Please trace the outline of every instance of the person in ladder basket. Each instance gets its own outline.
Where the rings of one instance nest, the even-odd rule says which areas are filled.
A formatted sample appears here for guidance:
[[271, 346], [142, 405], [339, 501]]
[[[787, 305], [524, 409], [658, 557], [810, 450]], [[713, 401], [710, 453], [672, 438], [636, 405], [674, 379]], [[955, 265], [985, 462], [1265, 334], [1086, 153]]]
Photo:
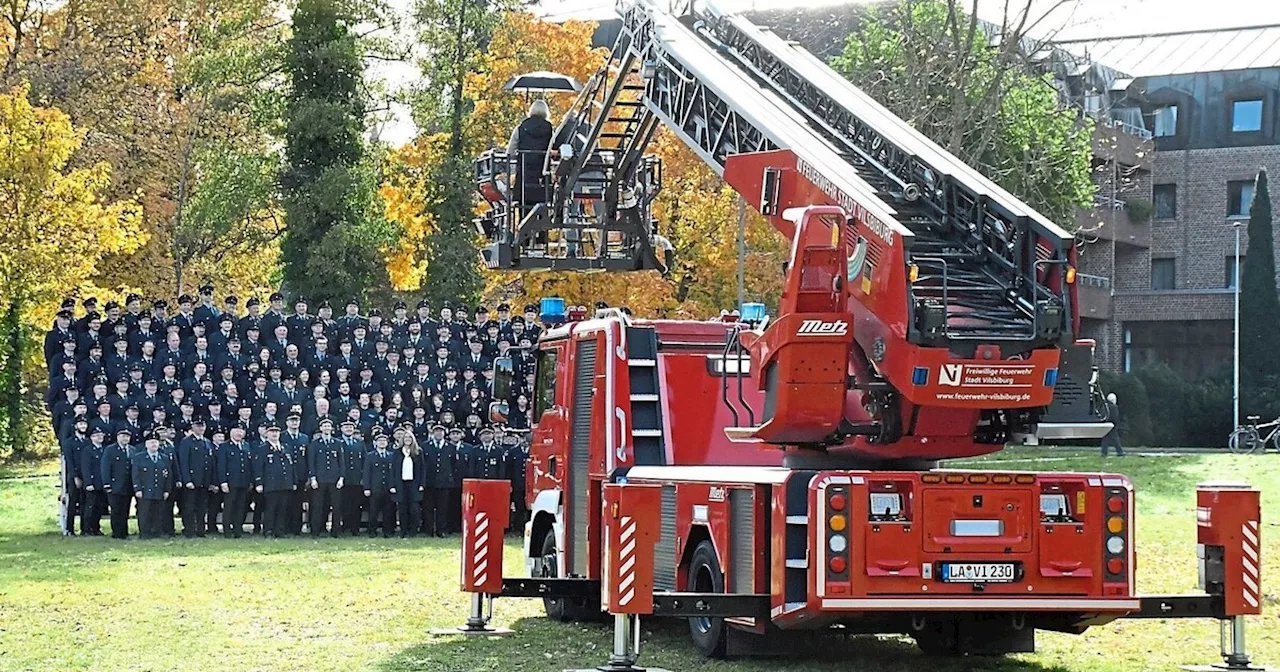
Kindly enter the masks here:
[[550, 113], [546, 100], [538, 99], [531, 104], [528, 115], [513, 131], [508, 146], [508, 156], [518, 156], [515, 180], [520, 196], [520, 202], [526, 212], [535, 205], [546, 201], [546, 187], [543, 175], [543, 167], [554, 129], [549, 121]]

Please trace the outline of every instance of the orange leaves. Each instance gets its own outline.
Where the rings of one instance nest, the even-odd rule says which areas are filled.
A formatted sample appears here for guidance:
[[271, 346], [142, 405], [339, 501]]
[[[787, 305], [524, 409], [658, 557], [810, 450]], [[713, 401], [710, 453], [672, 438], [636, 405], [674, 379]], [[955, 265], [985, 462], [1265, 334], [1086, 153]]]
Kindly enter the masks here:
[[440, 186], [433, 177], [447, 156], [449, 135], [441, 133], [419, 138], [393, 151], [388, 160], [388, 173], [379, 189], [385, 217], [400, 228], [400, 235], [395, 247], [387, 252], [387, 269], [393, 288], [399, 291], [411, 291], [419, 289], [426, 272], [425, 246], [428, 236], [436, 230], [434, 210], [442, 201]]

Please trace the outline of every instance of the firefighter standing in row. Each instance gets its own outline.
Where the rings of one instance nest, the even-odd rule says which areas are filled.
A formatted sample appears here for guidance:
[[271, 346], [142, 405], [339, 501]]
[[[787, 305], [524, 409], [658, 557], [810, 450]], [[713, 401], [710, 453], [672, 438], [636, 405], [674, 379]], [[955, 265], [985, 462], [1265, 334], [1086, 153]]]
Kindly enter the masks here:
[[264, 514], [263, 523], [264, 535], [279, 538], [291, 536], [293, 527], [290, 517], [292, 496], [297, 488], [297, 474], [301, 469], [296, 463], [294, 456], [280, 441], [280, 427], [273, 425], [266, 429], [266, 442], [256, 472], [256, 490], [264, 495]]
[[141, 539], [151, 539], [160, 537], [166, 534], [162, 518], [172, 494], [174, 482], [174, 475], [171, 461], [168, 456], [160, 450], [161, 440], [156, 434], [149, 434], [145, 440], [145, 451], [134, 454], [131, 460], [131, 478], [137, 500], [138, 524]]
[[[311, 499], [309, 528], [312, 535], [319, 537], [328, 536], [327, 526], [330, 516], [336, 509], [340, 493], [345, 484], [343, 478], [344, 470], [342, 445], [333, 434], [333, 421], [326, 417], [319, 421], [320, 436], [311, 441], [306, 452], [310, 488], [312, 493]], [[340, 515], [334, 515], [332, 530], [337, 534]]]

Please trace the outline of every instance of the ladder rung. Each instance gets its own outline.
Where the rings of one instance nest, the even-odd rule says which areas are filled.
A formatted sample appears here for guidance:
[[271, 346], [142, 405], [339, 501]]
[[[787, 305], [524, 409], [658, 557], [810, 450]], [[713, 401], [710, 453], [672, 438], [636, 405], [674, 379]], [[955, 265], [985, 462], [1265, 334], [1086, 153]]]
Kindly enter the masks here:
[[632, 359], [628, 361], [628, 365], [634, 367], [655, 367], [657, 362], [653, 359]]
[[786, 559], [785, 564], [786, 568], [791, 569], [808, 569], [808, 563], [807, 559], [800, 558], [802, 559]]
[[648, 438], [658, 438], [662, 437], [662, 430], [658, 429], [633, 429], [632, 433], [633, 437]]
[[630, 398], [632, 402], [659, 402], [659, 394], [632, 394]]
[[808, 516], [802, 515], [790, 515], [786, 517], [786, 524], [791, 525], [808, 525], [809, 521]]

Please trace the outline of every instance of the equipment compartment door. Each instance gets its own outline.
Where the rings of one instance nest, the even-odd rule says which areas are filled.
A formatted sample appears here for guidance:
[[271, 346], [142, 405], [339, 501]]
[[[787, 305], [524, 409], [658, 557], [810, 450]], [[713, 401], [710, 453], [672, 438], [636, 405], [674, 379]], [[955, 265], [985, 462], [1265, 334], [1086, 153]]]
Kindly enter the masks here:
[[995, 560], [1012, 553], [1028, 553], [1032, 551], [1032, 538], [1037, 520], [1036, 493], [1033, 488], [1012, 486], [981, 487], [977, 486], [949, 487], [925, 487], [922, 494], [924, 550], [931, 553], [947, 552], [956, 560]]

